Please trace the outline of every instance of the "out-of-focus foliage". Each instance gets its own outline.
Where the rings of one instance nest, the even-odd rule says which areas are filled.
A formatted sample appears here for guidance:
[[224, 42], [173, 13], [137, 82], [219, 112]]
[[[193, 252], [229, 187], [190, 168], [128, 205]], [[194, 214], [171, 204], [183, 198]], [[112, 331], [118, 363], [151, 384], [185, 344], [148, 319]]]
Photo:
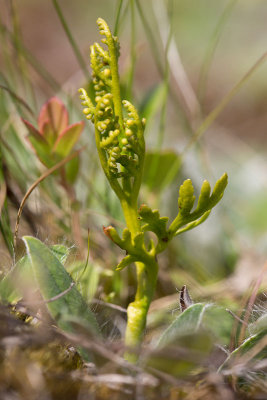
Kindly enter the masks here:
[[[177, 187], [190, 176], [195, 185], [206, 177], [211, 183], [226, 170], [229, 176], [229, 185], [224, 201], [203, 225], [175, 239], [170, 246], [159, 258], [161, 269], [156, 295], [148, 317], [147, 345], [177, 318], [178, 289], [186, 283], [195, 302], [216, 302], [218, 307], [208, 307], [210, 314], [204, 313], [203, 327], [212, 325], [212, 334], [206, 331], [178, 338], [173, 347], [166, 347], [160, 355], [155, 348], [143, 349], [145, 371], [137, 375], [145, 397], [208, 399], [263, 398], [266, 394], [266, 296], [266, 273], [261, 272], [266, 256], [267, 217], [266, 212], [267, 169], [266, 156], [266, 65], [262, 62], [239, 87], [231, 101], [209, 127], [188, 146], [204, 119], [266, 51], [265, 37], [267, 8], [265, 3], [247, 0], [203, 1], [126, 1], [102, 0], [98, 2], [59, 0], [44, 2], [14, 0], [2, 4], [0, 20], [0, 183], [1, 277], [10, 277], [20, 263], [26, 249], [19, 239], [14, 253], [13, 235], [16, 216], [20, 203], [27, 190], [46, 169], [33, 152], [26, 138], [28, 132], [21, 120], [36, 121], [41, 105], [54, 95], [61, 99], [69, 113], [69, 124], [82, 120], [76, 88], [82, 86], [94, 97], [94, 89], [87, 70], [89, 46], [96, 38], [95, 21], [100, 15], [112, 26], [121, 43], [120, 69], [122, 93], [127, 93], [142, 117], [147, 119], [146, 132], [147, 154], [140, 203], [148, 204], [173, 220], [177, 214]], [[28, 298], [15, 292], [13, 283], [3, 291], [4, 278], [0, 285], [1, 296], [13, 303], [12, 308], [15, 318], [4, 308], [0, 310], [1, 336], [5, 357], [1, 357], [0, 397], [9, 399], [10, 391], [23, 398], [46, 396], [68, 399], [91, 394], [102, 399], [114, 397], [121, 398], [135, 398], [136, 379], [122, 371], [118, 353], [118, 339], [124, 334], [126, 310], [109, 307], [107, 301], [125, 307], [134, 296], [135, 276], [132, 270], [116, 272], [111, 267], [118, 264], [121, 256], [102, 234], [102, 225], [114, 225], [120, 234], [123, 218], [119, 204], [102, 175], [97, 158], [91, 129], [88, 125], [78, 143], [87, 146], [80, 155], [79, 173], [77, 159], [67, 186], [63, 186], [58, 174], [47, 177], [28, 198], [22, 212], [19, 235], [36, 235], [48, 245], [63, 243], [71, 252], [65, 265], [87, 302], [93, 300], [98, 320], [108, 334], [101, 350], [114, 357], [107, 363], [100, 348], [92, 350], [94, 343], [87, 343], [99, 366], [98, 375], [76, 369], [81, 365], [80, 357], [66, 346], [65, 338], [59, 338], [43, 308], [40, 316], [40, 293], [33, 288], [33, 297]], [[87, 248], [88, 226], [90, 230], [90, 260], [85, 271]], [[230, 356], [215, 380], [213, 372]], [[106, 372], [116, 374], [117, 384], [108, 376]], [[167, 374], [153, 375], [151, 367]], [[23, 280], [14, 278], [21, 288], [25, 287]], [[196, 187], [196, 197], [202, 188]], [[225, 353], [237, 349], [231, 356]]]

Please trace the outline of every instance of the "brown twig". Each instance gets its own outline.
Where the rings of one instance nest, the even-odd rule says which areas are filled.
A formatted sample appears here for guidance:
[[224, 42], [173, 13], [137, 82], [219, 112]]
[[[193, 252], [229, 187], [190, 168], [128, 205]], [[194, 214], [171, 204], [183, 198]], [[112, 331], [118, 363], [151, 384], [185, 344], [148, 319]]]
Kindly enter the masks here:
[[40, 305], [47, 304], [55, 301], [59, 299], [64, 296], [71, 291], [71, 289], [75, 286], [75, 282], [71, 282], [70, 286], [66, 289], [57, 295], [47, 300], [36, 301], [26, 302], [21, 302], [22, 306]]
[[124, 308], [115, 304], [109, 303], [107, 303], [101, 300], [97, 299], [93, 299], [92, 298], [91, 303], [94, 303], [108, 307], [121, 312], [123, 313], [127, 313], [127, 310]]
[[234, 313], [234, 312], [229, 309], [226, 309], [227, 312], [231, 314], [231, 316], [233, 316], [236, 320], [242, 324], [245, 324], [247, 326], [248, 324]]

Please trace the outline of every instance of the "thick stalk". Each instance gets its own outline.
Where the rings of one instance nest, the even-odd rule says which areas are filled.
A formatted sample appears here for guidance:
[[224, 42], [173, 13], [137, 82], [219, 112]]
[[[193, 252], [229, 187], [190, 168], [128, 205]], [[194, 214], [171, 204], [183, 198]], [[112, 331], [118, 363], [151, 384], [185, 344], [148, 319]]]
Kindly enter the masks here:
[[[151, 262], [145, 264], [141, 262], [136, 262], [137, 288], [135, 299], [132, 303], [130, 303], [127, 309], [127, 323], [125, 337], [125, 346], [130, 349], [125, 354], [126, 359], [131, 362], [136, 362], [138, 358], [136, 351], [140, 345], [142, 341], [146, 325], [147, 313], [155, 291], [158, 269], [158, 265], [155, 258], [151, 258]], [[129, 229], [133, 236], [141, 231], [140, 223], [138, 219], [137, 210], [137, 202], [131, 203], [124, 200], [121, 203], [128, 229]]]

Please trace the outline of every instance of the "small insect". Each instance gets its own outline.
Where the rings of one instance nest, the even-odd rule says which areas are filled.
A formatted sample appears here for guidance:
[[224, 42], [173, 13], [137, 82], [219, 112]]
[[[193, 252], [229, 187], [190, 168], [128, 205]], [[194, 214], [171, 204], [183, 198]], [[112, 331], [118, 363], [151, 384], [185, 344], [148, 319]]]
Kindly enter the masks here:
[[179, 300], [180, 304], [180, 308], [181, 312], [185, 311], [188, 307], [194, 303], [190, 296], [190, 295], [186, 286], [187, 285], [183, 285], [183, 286], [180, 292], [180, 296]]

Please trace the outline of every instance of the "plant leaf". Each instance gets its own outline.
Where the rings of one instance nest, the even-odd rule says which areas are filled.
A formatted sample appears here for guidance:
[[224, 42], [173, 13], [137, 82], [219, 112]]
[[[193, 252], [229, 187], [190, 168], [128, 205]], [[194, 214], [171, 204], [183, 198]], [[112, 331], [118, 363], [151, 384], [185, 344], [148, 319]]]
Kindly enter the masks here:
[[43, 105], [39, 114], [38, 121], [38, 125], [40, 132], [43, 132], [44, 124], [48, 122], [50, 125], [53, 132], [57, 133], [57, 137], [65, 128], [66, 130], [68, 123], [68, 113], [63, 103], [60, 99], [56, 97], [52, 97]]
[[119, 235], [116, 230], [112, 225], [107, 227], [103, 227], [104, 233], [115, 243], [121, 248], [126, 251], [126, 255], [121, 262], [117, 265], [116, 270], [120, 270], [124, 268], [133, 262], [139, 261], [144, 262], [151, 262], [151, 256], [153, 259], [153, 255], [150, 255], [147, 251], [144, 244], [144, 233], [142, 232], [137, 233], [133, 238], [128, 228], [124, 228], [121, 239]]
[[[57, 257], [53, 254], [49, 248], [36, 238], [27, 236], [23, 237], [35, 278], [41, 294], [44, 300], [48, 300], [60, 294], [71, 286], [72, 281], [71, 277], [60, 262]], [[60, 328], [69, 332], [73, 332], [73, 327], [71, 323], [67, 321], [69, 317], [75, 317], [79, 319], [83, 325], [85, 322], [92, 335], [100, 335], [100, 330], [94, 315], [75, 286], [68, 292], [68, 293], [54, 301], [46, 304], [48, 310], [57, 323]], [[82, 355], [84, 356], [84, 351]]]
[[207, 219], [212, 209], [222, 198], [228, 182], [228, 177], [226, 172], [216, 183], [212, 194], [210, 195], [210, 183], [204, 180], [199, 197], [197, 206], [195, 210], [191, 211], [195, 202], [194, 189], [190, 179], [184, 181], [180, 188], [178, 201], [179, 211], [177, 216], [168, 229], [170, 235], [174, 236], [193, 228], [199, 225]]
[[[17, 302], [23, 298], [25, 292], [30, 288], [34, 290], [36, 287], [32, 270], [32, 267], [28, 256], [27, 254], [19, 260], [16, 264], [5, 276], [0, 283], [0, 298], [2, 302], [6, 303], [13, 304]], [[69, 254], [69, 250], [66, 246], [62, 245], [54, 245], [50, 247], [53, 254], [57, 257], [60, 262], [64, 264]]]
[[49, 144], [46, 140], [36, 128], [30, 123], [26, 120], [22, 119], [24, 123], [28, 130], [29, 134], [27, 138], [30, 143], [35, 151], [36, 154], [39, 159], [44, 165], [48, 167], [52, 167], [54, 163], [52, 159], [51, 158], [50, 152], [51, 150]]
[[52, 252], [58, 259], [63, 265], [66, 261], [69, 255], [70, 251], [68, 247], [64, 245], [61, 244], [51, 245], [50, 249]]
[[80, 163], [80, 159], [78, 154], [76, 157], [75, 157], [67, 163], [65, 164], [65, 168], [66, 178], [68, 182], [72, 185], [76, 180], [79, 171]]
[[51, 150], [57, 138], [58, 132], [54, 131], [54, 130], [49, 121], [45, 121], [43, 124], [42, 129], [42, 138], [43, 136], [49, 145], [50, 150]]
[[186, 216], [190, 214], [190, 212], [193, 207], [195, 200], [194, 192], [194, 188], [190, 179], [188, 179], [184, 181], [184, 182], [180, 187], [179, 192], [179, 196], [178, 201], [179, 211], [182, 216]]
[[29, 262], [28, 256], [26, 255], [19, 260], [16, 264], [5, 276], [0, 283], [0, 297], [2, 302], [8, 304], [13, 304], [17, 302], [22, 299], [24, 291], [28, 288], [33, 286], [34, 284], [32, 270], [31, 266]]
[[188, 224], [182, 228], [178, 229], [175, 234], [175, 236], [176, 236], [182, 233], [190, 230], [193, 229], [203, 223], [209, 216], [211, 212], [211, 210], [206, 212], [205, 212], [202, 217], [197, 220], [192, 222]]
[[[231, 353], [220, 367], [219, 371], [225, 368], [229, 368], [230, 367], [237, 362], [240, 363], [244, 362], [242, 359], [243, 355], [246, 359], [246, 362], [250, 361], [250, 360], [255, 358], [260, 359], [267, 357], [267, 349], [266, 334], [266, 330], [262, 330], [246, 339], [242, 344]], [[251, 350], [251, 357], [247, 357], [247, 355]], [[262, 342], [262, 346], [257, 346]], [[252, 350], [255, 349], [255, 352]]]
[[131, 255], [126, 255], [120, 262], [116, 267], [115, 270], [118, 271], [122, 270], [123, 269], [132, 263], [137, 261], [139, 260], [135, 257]]
[[159, 211], [157, 210], [153, 210], [146, 205], [141, 205], [141, 206], [138, 211], [139, 216], [140, 214], [141, 220], [145, 222], [145, 225], [142, 226], [142, 230], [145, 231], [149, 231], [153, 232], [158, 236], [159, 240], [163, 240], [164, 242], [164, 239], [168, 240], [168, 235], [166, 226], [168, 219], [168, 217], [160, 217]]
[[174, 320], [174, 322], [164, 331], [159, 340], [156, 347], [163, 347], [172, 343], [179, 337], [197, 332], [200, 327], [204, 314], [207, 309], [210, 305], [201, 303], [197, 303], [190, 306]]
[[53, 148], [53, 152], [63, 158], [67, 156], [70, 152], [78, 140], [84, 127], [84, 122], [80, 121], [69, 126], [59, 135], [55, 143]]

